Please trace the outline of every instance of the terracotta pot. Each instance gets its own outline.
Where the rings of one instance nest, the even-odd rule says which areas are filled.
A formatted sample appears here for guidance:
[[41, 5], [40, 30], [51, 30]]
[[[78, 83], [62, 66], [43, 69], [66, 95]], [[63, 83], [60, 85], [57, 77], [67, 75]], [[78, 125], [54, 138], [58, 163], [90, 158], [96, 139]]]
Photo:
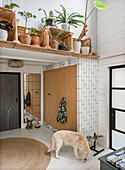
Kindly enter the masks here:
[[26, 34], [21, 34], [23, 35], [19, 35], [18, 38], [21, 43], [24, 44], [30, 45], [31, 41], [31, 36]]
[[57, 41], [54, 39], [50, 39], [49, 43], [50, 47], [54, 49], [58, 49], [58, 41]]
[[31, 36], [31, 45], [35, 46], [40, 47], [40, 37], [36, 36]]

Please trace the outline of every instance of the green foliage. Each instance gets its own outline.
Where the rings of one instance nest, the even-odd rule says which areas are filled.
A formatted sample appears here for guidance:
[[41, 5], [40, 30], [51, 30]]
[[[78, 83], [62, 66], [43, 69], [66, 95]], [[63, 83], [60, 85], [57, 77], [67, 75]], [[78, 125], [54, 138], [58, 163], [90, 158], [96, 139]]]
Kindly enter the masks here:
[[108, 7], [102, 2], [98, 0], [94, 0], [95, 7], [98, 9], [102, 10]]
[[94, 0], [95, 7], [91, 10], [91, 11], [87, 16], [88, 4], [88, 0], [86, 0], [86, 5], [85, 12], [85, 16], [84, 25], [88, 24], [87, 23], [87, 21], [88, 19], [96, 8], [100, 10], [102, 10], [108, 7], [106, 6], [108, 5], [106, 5], [102, 2], [99, 0]]
[[[36, 15], [34, 15], [30, 12], [29, 12], [23, 11], [25, 12], [18, 12], [19, 15], [22, 16], [22, 17], [25, 21], [25, 28], [26, 26], [27, 27], [27, 23], [33, 18], [36, 18]], [[27, 28], [26, 28], [26, 29], [27, 29]]]
[[40, 34], [39, 30], [38, 30], [35, 28], [31, 27], [30, 30], [30, 36], [40, 36]]
[[60, 35], [64, 33], [65, 30], [61, 30], [56, 36], [57, 37], [53, 38], [50, 30], [47, 30], [51, 39], [57, 39]]
[[64, 23], [68, 23], [73, 26], [77, 28], [77, 26], [81, 26], [80, 25], [79, 23], [83, 23], [83, 21], [81, 20], [76, 19], [79, 18], [83, 18], [84, 16], [79, 14], [78, 12], [74, 12], [70, 14], [68, 13], [67, 15], [67, 12], [64, 6], [62, 5], [60, 5], [62, 9], [62, 12], [55, 10], [58, 14], [58, 17], [57, 15], [56, 20], [57, 24]]
[[83, 47], [89, 47], [90, 45], [90, 44], [89, 40], [85, 42], [82, 46]]
[[55, 17], [53, 15], [53, 11], [50, 11], [48, 17], [47, 15], [47, 11], [46, 13], [45, 9], [39, 8], [38, 11], [43, 11], [45, 16], [46, 17], [41, 18], [41, 22], [44, 23], [46, 21], [44, 20], [51, 19], [55, 19]]
[[15, 3], [9, 3], [11, 4], [6, 4], [4, 7], [4, 8], [13, 9], [13, 7], [21, 8], [20, 7], [20, 6]]

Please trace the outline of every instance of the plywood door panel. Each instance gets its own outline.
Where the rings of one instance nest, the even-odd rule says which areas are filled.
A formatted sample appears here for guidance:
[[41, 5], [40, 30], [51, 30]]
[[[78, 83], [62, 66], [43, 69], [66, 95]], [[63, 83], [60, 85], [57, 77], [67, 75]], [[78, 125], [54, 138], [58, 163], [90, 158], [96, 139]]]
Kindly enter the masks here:
[[[51, 125], [59, 130], [60, 130], [64, 129], [77, 131], [77, 79], [76, 66], [71, 66], [69, 67], [68, 67], [47, 71], [44, 73], [45, 77], [44, 78], [44, 84], [48, 84], [50, 83], [50, 88], [48, 85], [48, 92], [52, 94], [47, 98], [48, 97], [44, 96], [44, 120]], [[59, 104], [63, 96], [66, 96], [67, 110], [67, 123], [61, 124], [61, 123], [56, 121], [56, 119], [58, 112]], [[45, 89], [44, 87], [45, 94], [47, 94], [47, 89], [44, 85]], [[49, 102], [49, 106], [47, 108], [46, 106]], [[49, 75], [51, 77], [48, 77], [48, 73]], [[46, 109], [48, 110], [50, 111], [46, 111]], [[47, 82], [48, 79], [48, 83]], [[49, 121], [46, 121], [47, 120]]]

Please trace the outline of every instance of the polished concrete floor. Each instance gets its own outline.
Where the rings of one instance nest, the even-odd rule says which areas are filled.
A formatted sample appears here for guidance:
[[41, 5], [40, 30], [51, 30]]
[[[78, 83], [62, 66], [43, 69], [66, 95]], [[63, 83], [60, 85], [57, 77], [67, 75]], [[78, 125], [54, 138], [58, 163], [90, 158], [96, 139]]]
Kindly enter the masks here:
[[[54, 149], [52, 152], [51, 157], [51, 161], [47, 169], [48, 170], [99, 170], [100, 168], [100, 163], [98, 159], [100, 157], [112, 151], [108, 149], [107, 149], [98, 155], [94, 157], [95, 156], [90, 155], [86, 163], [83, 162], [83, 160], [78, 160], [76, 159], [72, 148], [68, 146], [63, 146], [62, 148], [62, 152], [59, 153], [60, 159], [56, 159]], [[1, 132], [0, 133], [0, 138], [18, 137], [23, 137], [32, 138], [40, 141], [47, 145], [49, 147], [51, 143], [51, 137], [53, 133], [52, 131], [43, 126], [41, 128], [37, 129], [35, 129], [35, 128], [31, 130], [23, 129], [18, 129]], [[98, 147], [100, 148], [99, 145]], [[93, 151], [92, 154], [94, 153]]]

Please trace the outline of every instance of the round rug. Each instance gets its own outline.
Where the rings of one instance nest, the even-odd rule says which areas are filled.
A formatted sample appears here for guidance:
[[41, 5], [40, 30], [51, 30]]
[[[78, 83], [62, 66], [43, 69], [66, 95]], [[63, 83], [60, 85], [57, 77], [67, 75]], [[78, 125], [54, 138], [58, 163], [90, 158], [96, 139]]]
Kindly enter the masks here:
[[0, 139], [0, 169], [3, 170], [45, 170], [49, 164], [51, 158], [51, 154], [49, 153], [47, 153], [48, 147], [44, 144], [36, 140], [27, 138], [8, 138], [4, 139]]

